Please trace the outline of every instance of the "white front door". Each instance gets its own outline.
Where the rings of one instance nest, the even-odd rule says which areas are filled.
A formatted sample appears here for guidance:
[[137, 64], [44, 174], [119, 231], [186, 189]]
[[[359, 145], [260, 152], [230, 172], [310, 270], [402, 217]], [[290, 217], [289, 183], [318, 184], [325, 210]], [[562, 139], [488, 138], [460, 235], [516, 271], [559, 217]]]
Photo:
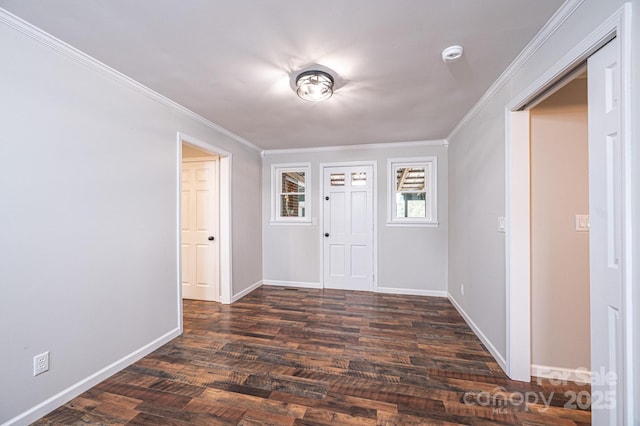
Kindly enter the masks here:
[[328, 167], [323, 168], [323, 230], [324, 288], [371, 291], [373, 287], [373, 191], [374, 176], [371, 164], [362, 166]]
[[182, 290], [183, 298], [213, 301], [219, 301], [219, 289], [218, 214], [218, 163], [216, 159], [211, 161], [182, 162], [182, 201], [181, 222]]
[[623, 269], [622, 244], [623, 232], [622, 199], [623, 173], [624, 169], [622, 143], [620, 136], [620, 66], [618, 40], [614, 39], [588, 59], [588, 76], [589, 144], [589, 178], [591, 316], [592, 404], [592, 421], [594, 425], [623, 425], [623, 390], [622, 381], [624, 377], [622, 335], [622, 278]]

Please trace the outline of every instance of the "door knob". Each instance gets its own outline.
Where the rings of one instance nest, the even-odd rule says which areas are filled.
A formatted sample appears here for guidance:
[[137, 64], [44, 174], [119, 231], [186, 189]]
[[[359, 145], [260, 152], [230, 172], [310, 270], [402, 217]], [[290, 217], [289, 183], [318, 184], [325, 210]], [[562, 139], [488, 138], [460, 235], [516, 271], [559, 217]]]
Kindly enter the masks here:
[[325, 233], [324, 235], [325, 237], [329, 237], [331, 235], [329, 233]]
[[214, 236], [209, 236], [208, 239], [210, 241], [214, 241], [215, 240]]
[[328, 201], [329, 200], [329, 196], [326, 196], [325, 199], [326, 200]]

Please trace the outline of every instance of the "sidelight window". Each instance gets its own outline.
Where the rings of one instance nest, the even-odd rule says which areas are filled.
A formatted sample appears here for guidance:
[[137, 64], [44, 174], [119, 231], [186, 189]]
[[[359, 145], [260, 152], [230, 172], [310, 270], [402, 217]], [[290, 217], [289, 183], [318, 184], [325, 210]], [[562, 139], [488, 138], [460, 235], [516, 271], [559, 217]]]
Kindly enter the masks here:
[[303, 164], [288, 164], [272, 165], [272, 210], [271, 221], [277, 223], [303, 223], [310, 222], [310, 164], [305, 163]]
[[437, 226], [437, 218], [436, 157], [422, 157], [406, 159], [388, 159], [389, 184], [388, 217], [388, 225]]

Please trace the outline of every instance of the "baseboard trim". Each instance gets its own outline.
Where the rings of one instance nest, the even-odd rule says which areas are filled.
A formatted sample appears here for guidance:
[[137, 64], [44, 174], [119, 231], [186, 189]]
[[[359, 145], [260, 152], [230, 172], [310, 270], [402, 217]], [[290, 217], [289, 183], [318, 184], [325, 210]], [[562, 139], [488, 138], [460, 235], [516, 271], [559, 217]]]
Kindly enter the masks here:
[[506, 366], [506, 362], [504, 358], [495, 347], [492, 343], [474, 322], [464, 310], [450, 293], [448, 293], [447, 297], [466, 322], [492, 355], [498, 364], [506, 374], [507, 369]]
[[391, 294], [412, 295], [422, 296], [437, 297], [447, 297], [447, 292], [445, 291], [432, 290], [410, 289], [401, 288], [385, 287], [378, 287], [375, 291], [379, 293]]
[[571, 369], [567, 368], [554, 367], [542, 365], [532, 364], [531, 367], [531, 375], [535, 377], [543, 378], [557, 381], [561, 383], [574, 382], [582, 384], [587, 384], [591, 382], [591, 372], [586, 368]]
[[[447, 297], [447, 292], [445, 291], [430, 290], [410, 289], [387, 287], [379, 287], [373, 291], [380, 293], [393, 294], [414, 295], [436, 297]], [[321, 283], [309, 282], [283, 281], [281, 280], [264, 280], [263, 285], [287, 287], [322, 289], [323, 287]]]
[[231, 304], [239, 300], [256, 289], [262, 286], [264, 281], [260, 280], [247, 288], [232, 296], [231, 300]]
[[8, 426], [27, 425], [42, 417], [76, 397], [121, 370], [132, 364], [173, 339], [181, 334], [180, 329], [176, 328], [137, 350], [80, 381], [46, 400], [2, 424], [1, 426]]
[[283, 281], [279, 280], [264, 280], [262, 284], [272, 286], [293, 287], [306, 288], [321, 289], [323, 288], [321, 283], [307, 282]]

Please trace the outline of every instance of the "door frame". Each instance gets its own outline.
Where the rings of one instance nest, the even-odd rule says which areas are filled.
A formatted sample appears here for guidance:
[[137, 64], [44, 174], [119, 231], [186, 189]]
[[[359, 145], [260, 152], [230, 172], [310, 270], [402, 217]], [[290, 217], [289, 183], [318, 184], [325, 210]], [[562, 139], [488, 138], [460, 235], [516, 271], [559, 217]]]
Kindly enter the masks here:
[[373, 256], [372, 263], [373, 285], [372, 292], [378, 292], [378, 266], [377, 239], [378, 235], [377, 220], [377, 201], [378, 195], [377, 190], [378, 184], [377, 161], [357, 161], [341, 162], [319, 163], [319, 193], [318, 197], [319, 215], [319, 227], [318, 231], [320, 250], [320, 284], [321, 288], [325, 289], [324, 268], [324, 239], [323, 235], [324, 231], [324, 205], [323, 201], [324, 195], [324, 169], [334, 167], [346, 167], [371, 166], [373, 171], [372, 203], [373, 213]]
[[[630, 100], [631, 62], [631, 5], [626, 3], [523, 91], [512, 99], [505, 109], [505, 165], [506, 179], [505, 194], [506, 238], [505, 243], [506, 265], [506, 372], [513, 380], [531, 381], [531, 324], [530, 309], [531, 305], [530, 224], [530, 157], [529, 110], [520, 111], [550, 88], [613, 38], [617, 38], [620, 44], [621, 82], [621, 136], [625, 168], [622, 185], [623, 201], [623, 314], [623, 367], [628, 379], [632, 377], [632, 300], [631, 235], [631, 170], [630, 163], [631, 133]], [[624, 393], [621, 398], [625, 406], [625, 415], [627, 422], [631, 418], [633, 407], [630, 383], [623, 383]]]
[[180, 332], [183, 331], [182, 317], [181, 258], [181, 203], [182, 159], [182, 143], [186, 144], [208, 153], [219, 157], [219, 231], [219, 265], [220, 303], [225, 304], [230, 304], [232, 291], [232, 230], [231, 202], [232, 184], [232, 154], [225, 150], [214, 145], [205, 142], [181, 132], [177, 132], [176, 145], [176, 189], [176, 206], [177, 222], [176, 231], [177, 291], [178, 299]]

